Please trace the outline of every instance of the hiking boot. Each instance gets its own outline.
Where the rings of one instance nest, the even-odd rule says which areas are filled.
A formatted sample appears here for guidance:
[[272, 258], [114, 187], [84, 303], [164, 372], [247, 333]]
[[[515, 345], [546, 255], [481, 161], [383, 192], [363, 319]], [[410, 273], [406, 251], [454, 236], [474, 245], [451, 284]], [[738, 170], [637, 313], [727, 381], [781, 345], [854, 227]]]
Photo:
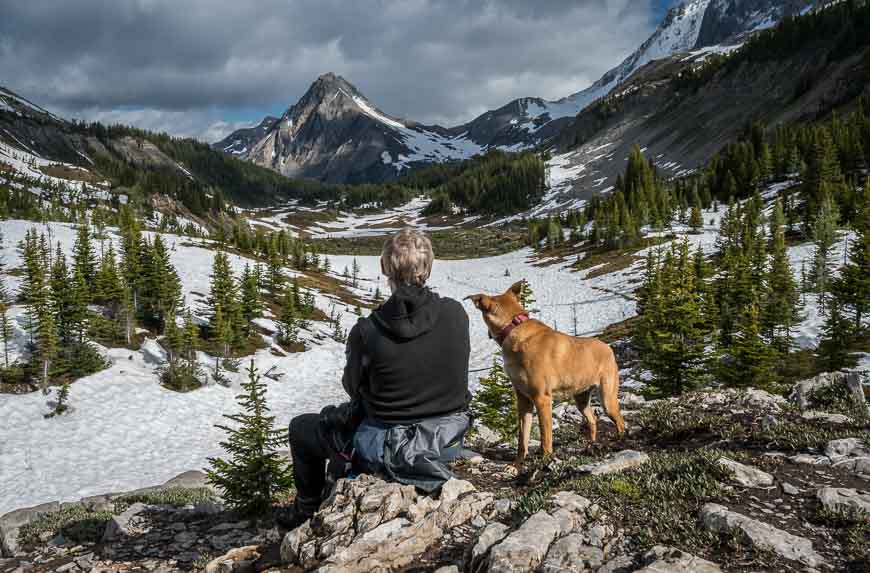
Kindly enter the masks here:
[[275, 522], [280, 526], [288, 530], [293, 530], [300, 526], [310, 519], [314, 513], [301, 510], [295, 505], [281, 507], [273, 510], [273, 517]]

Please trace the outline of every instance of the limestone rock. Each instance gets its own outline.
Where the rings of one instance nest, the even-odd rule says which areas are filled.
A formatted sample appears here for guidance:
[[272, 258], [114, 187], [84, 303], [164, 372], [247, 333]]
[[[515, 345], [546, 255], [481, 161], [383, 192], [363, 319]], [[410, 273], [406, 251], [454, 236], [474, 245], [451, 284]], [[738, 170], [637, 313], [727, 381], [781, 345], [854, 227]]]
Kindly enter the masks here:
[[559, 532], [559, 526], [556, 520], [545, 512], [541, 511], [532, 516], [515, 531], [508, 535], [503, 541], [492, 548], [491, 552], [489, 572], [494, 573], [515, 573], [534, 570], [541, 564], [551, 544]]
[[649, 461], [649, 456], [645, 453], [632, 450], [623, 450], [600, 462], [580, 466], [579, 471], [589, 473], [593, 475], [603, 475], [616, 473], [639, 466]]
[[622, 406], [626, 409], [637, 409], [642, 407], [646, 405], [647, 401], [641, 396], [637, 394], [629, 393], [625, 393], [620, 401]]
[[679, 549], [657, 546], [644, 555], [644, 560], [649, 564], [635, 573], [721, 573], [721, 568], [716, 564], [680, 550]]
[[561, 573], [567, 571], [597, 570], [604, 562], [604, 553], [601, 549], [584, 544], [582, 534], [571, 534], [556, 541], [550, 548], [539, 570], [543, 573]]
[[728, 458], [722, 457], [716, 462], [719, 466], [725, 469], [731, 474], [732, 480], [737, 484], [742, 486], [755, 488], [772, 486], [774, 482], [773, 476], [752, 466], [742, 464]]
[[825, 563], [824, 558], [815, 551], [810, 540], [788, 533], [770, 525], [731, 511], [719, 504], [709, 503], [703, 506], [700, 512], [701, 521], [706, 529], [716, 532], [728, 532], [736, 529], [742, 532], [752, 545], [759, 548], [772, 551], [786, 559], [799, 562], [810, 567], [816, 567]]
[[860, 493], [855, 489], [825, 487], [817, 490], [817, 497], [824, 508], [831, 511], [846, 512], [862, 511], [870, 515], [870, 494], [864, 493]]
[[503, 539], [511, 528], [501, 523], [496, 522], [490, 524], [483, 529], [475, 542], [471, 547], [466, 559], [469, 564], [469, 571], [473, 572], [482, 571], [486, 563], [486, 559], [492, 546]]
[[131, 534], [138, 520], [137, 516], [148, 508], [144, 503], [135, 503], [122, 513], [111, 518], [107, 524], [102, 539], [103, 542], [109, 542], [116, 541]]
[[598, 569], [596, 573], [630, 573], [636, 570], [633, 557], [622, 555], [606, 562], [602, 567]]
[[214, 559], [206, 565], [205, 573], [254, 573], [254, 563], [260, 558], [260, 554], [256, 545], [252, 545], [233, 549], [221, 556]]
[[0, 519], [0, 557], [12, 557], [19, 553], [19, 549], [18, 536], [20, 528], [47, 513], [52, 513], [61, 510], [60, 502], [51, 502], [29, 508], [19, 509], [3, 515]]
[[482, 514], [493, 504], [494, 495], [488, 492], [477, 492], [470, 483], [459, 480], [451, 480], [444, 484], [439, 500], [418, 496], [413, 487], [384, 481], [371, 476], [364, 475], [352, 480], [338, 480], [334, 494], [307, 523], [286, 535], [281, 545], [281, 559], [287, 563], [325, 572], [376, 571], [389, 571], [401, 569], [413, 563], [448, 530], [463, 524]]

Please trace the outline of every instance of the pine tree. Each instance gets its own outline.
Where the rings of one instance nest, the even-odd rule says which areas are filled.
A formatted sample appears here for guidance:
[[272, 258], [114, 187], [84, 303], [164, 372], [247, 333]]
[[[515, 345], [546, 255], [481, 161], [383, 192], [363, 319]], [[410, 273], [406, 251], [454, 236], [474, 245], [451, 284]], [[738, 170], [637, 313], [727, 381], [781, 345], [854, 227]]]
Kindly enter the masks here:
[[849, 349], [852, 342], [852, 334], [851, 323], [843, 314], [839, 300], [835, 297], [829, 306], [818, 351], [819, 359], [826, 369], [830, 371], [837, 371], [848, 365]]
[[87, 224], [82, 224], [77, 227], [77, 234], [73, 249], [73, 264], [74, 272], [80, 273], [88, 285], [93, 285], [97, 270], [97, 260], [91, 239], [90, 230]]
[[867, 178], [859, 203], [858, 214], [853, 224], [857, 235], [855, 239], [850, 245], [848, 262], [843, 268], [841, 277], [835, 284], [834, 291], [841, 307], [851, 315], [855, 331], [859, 333], [865, 329], [864, 323], [870, 310], [870, 177]]
[[278, 249], [277, 245], [274, 241], [269, 244], [267, 256], [266, 291], [273, 300], [277, 300], [282, 292], [285, 280], [283, 269], [283, 262]]
[[212, 468], [207, 472], [209, 482], [221, 490], [223, 499], [232, 507], [244, 514], [261, 515], [269, 510], [276, 494], [292, 486], [292, 475], [287, 465], [275, 450], [286, 443], [285, 431], [274, 428], [275, 416], [270, 416], [266, 400], [266, 385], [261, 381], [252, 359], [248, 371], [248, 381], [242, 384], [243, 393], [236, 397], [242, 409], [241, 413], [223, 416], [235, 425], [216, 425], [228, 435], [227, 439], [220, 444], [229, 456], [229, 461], [222, 458], [208, 458]]
[[652, 378], [648, 386], [649, 394], [656, 397], [679, 395], [698, 386], [704, 375], [704, 350], [708, 333], [701, 312], [702, 301], [696, 287], [695, 262], [689, 251], [688, 241], [684, 239], [681, 243], [672, 247], [658, 263], [653, 258], [648, 264], [648, 271], [655, 274], [644, 278], [645, 288], [643, 310], [638, 334], [643, 365], [651, 372]]
[[816, 248], [809, 277], [814, 290], [819, 296], [819, 308], [824, 311], [828, 293], [831, 288], [831, 269], [830, 252], [836, 239], [837, 226], [839, 219], [839, 211], [830, 193], [824, 192], [817, 216], [811, 227], [811, 235]]
[[768, 275], [766, 281], [767, 289], [762, 312], [762, 331], [773, 346], [782, 355], [789, 354], [792, 344], [791, 328], [798, 322], [800, 298], [796, 282], [792, 273], [785, 242], [785, 219], [781, 200], [777, 199], [770, 222], [772, 241], [771, 257]]
[[701, 211], [699, 205], [693, 205], [690, 216], [688, 225], [691, 230], [692, 234], [698, 234], [702, 232], [703, 226], [703, 219]]
[[528, 313], [532, 313], [535, 309], [533, 308], [536, 303], [533, 291], [528, 281], [524, 279], [522, 282], [522, 288], [519, 295], [519, 300], [520, 304]]
[[293, 289], [285, 289], [285, 293], [282, 306], [282, 311], [278, 321], [279, 329], [279, 340], [285, 344], [294, 344], [298, 342], [298, 336], [300, 325], [299, 313], [297, 307], [297, 301]]
[[770, 388], [776, 380], [774, 369], [774, 351], [762, 337], [758, 305], [753, 303], [744, 309], [740, 314], [736, 326], [736, 331], [732, 345], [727, 351], [730, 357], [723, 361], [720, 375], [723, 383], [730, 386], [745, 387]]
[[246, 263], [241, 280], [241, 291], [240, 310], [244, 325], [244, 330], [247, 337], [251, 335], [254, 320], [262, 316], [263, 306], [260, 297], [260, 291], [256, 275], [250, 269], [249, 265]]
[[99, 269], [95, 278], [94, 293], [93, 299], [97, 302], [105, 303], [108, 306], [113, 317], [117, 316], [119, 307], [122, 303], [124, 295], [122, 282], [116, 260], [115, 252], [111, 240], [101, 259]]
[[355, 257], [352, 262], [352, 276], [351, 274], [352, 281], [352, 285], [355, 289], [358, 285], [358, 283], [360, 276], [361, 268], [358, 261]]
[[164, 242], [159, 234], [154, 237], [153, 243], [146, 249], [147, 261], [144, 280], [145, 287], [142, 292], [143, 305], [146, 317], [157, 324], [161, 332], [168, 317], [169, 309], [183, 307], [180, 279], [171, 263]]
[[503, 440], [510, 441], [516, 439], [518, 423], [515, 393], [511, 381], [504, 368], [499, 357], [495, 356], [490, 370], [487, 376], [481, 379], [479, 388], [472, 398], [470, 406], [473, 417], [489, 428], [499, 433]]

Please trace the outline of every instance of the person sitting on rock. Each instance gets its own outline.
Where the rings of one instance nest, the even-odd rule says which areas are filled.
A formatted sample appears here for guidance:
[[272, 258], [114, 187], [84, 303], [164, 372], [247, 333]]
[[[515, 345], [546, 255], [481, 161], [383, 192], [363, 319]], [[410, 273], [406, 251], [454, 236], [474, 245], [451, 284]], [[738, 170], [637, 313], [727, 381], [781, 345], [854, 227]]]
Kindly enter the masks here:
[[393, 295], [367, 317], [360, 318], [349, 334], [342, 383], [351, 401], [339, 406], [328, 406], [319, 413], [296, 416], [288, 426], [297, 496], [293, 505], [276, 516], [282, 525], [293, 529], [311, 517], [330, 492], [335, 480], [352, 472], [378, 475], [405, 484], [411, 484], [428, 493], [436, 490], [452, 476], [447, 464], [461, 454], [463, 437], [470, 426], [468, 376], [470, 346], [468, 317], [461, 303], [434, 293], [426, 285], [435, 258], [430, 240], [418, 230], [404, 229], [385, 241], [380, 260], [383, 274], [387, 277]]

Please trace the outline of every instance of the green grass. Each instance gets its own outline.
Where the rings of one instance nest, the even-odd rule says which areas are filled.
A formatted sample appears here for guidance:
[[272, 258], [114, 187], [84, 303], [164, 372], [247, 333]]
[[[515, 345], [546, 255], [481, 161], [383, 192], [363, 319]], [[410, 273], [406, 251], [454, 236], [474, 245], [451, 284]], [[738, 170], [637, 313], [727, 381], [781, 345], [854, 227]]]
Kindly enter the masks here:
[[67, 540], [77, 543], [96, 543], [101, 539], [108, 522], [113, 516], [121, 513], [135, 503], [139, 502], [149, 505], [164, 505], [179, 507], [215, 499], [214, 493], [209, 488], [192, 488], [170, 487], [132, 495], [122, 496], [113, 500], [113, 511], [102, 510], [98, 511], [90, 510], [80, 505], [74, 505], [55, 512], [44, 514], [32, 522], [22, 527], [19, 532], [19, 543], [24, 547], [32, 547], [40, 545], [45, 538], [51, 538], [61, 533]]
[[865, 567], [870, 565], [870, 522], [870, 514], [859, 511], [831, 511], [820, 508], [815, 517], [816, 521], [828, 527], [835, 529], [845, 549], [845, 554], [849, 559], [859, 563], [863, 563]]
[[576, 468], [580, 461], [572, 460], [553, 471], [551, 477], [518, 500], [515, 518], [522, 519], [546, 506], [546, 502], [555, 491], [572, 490], [602, 507], [609, 520], [625, 530], [627, 535], [636, 539], [642, 550], [657, 544], [675, 545], [689, 550], [711, 546], [717, 538], [698, 527], [697, 512], [704, 503], [724, 500], [729, 494], [721, 484], [729, 476], [715, 463], [725, 452], [714, 450], [651, 452], [649, 462], [637, 468], [618, 474], [595, 476], [577, 473]]

